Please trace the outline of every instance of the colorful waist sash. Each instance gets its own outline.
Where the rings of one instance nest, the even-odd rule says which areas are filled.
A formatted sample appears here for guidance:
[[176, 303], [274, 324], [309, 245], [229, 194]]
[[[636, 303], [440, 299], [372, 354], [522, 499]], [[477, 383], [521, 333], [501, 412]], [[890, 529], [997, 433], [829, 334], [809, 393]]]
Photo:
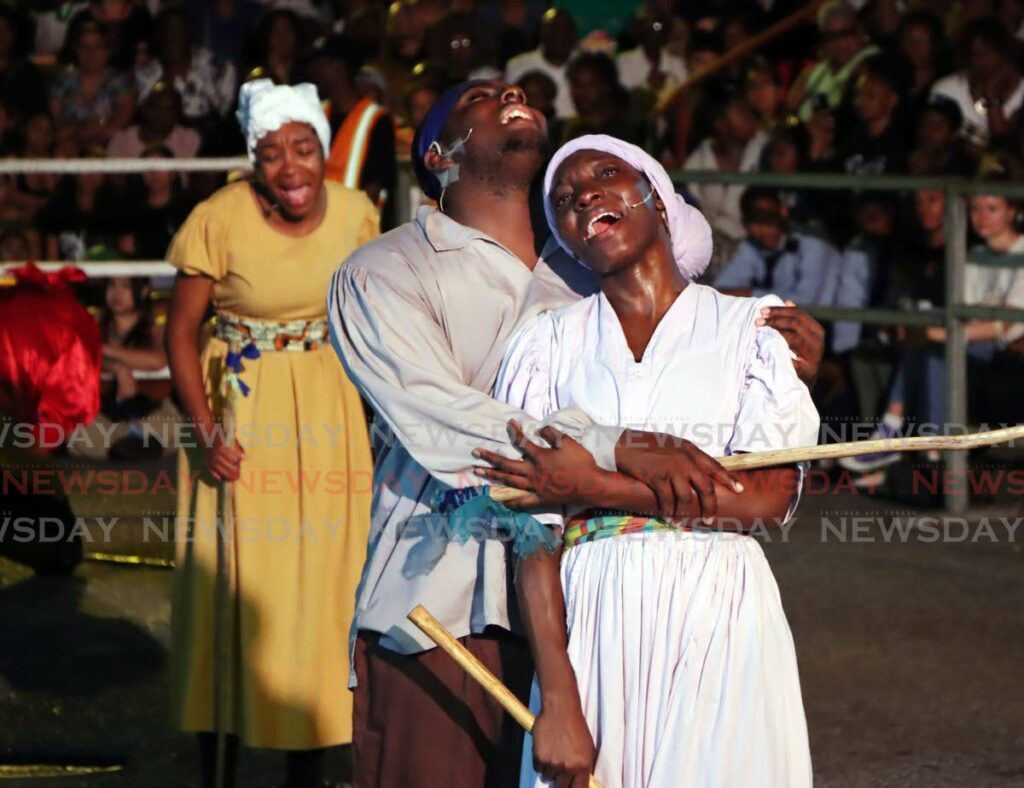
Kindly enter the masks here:
[[577, 545], [612, 537], [645, 532], [691, 530], [689, 527], [673, 525], [657, 518], [629, 514], [612, 510], [590, 509], [577, 515], [567, 523], [563, 533], [564, 548], [569, 549]]
[[261, 352], [289, 351], [296, 352], [315, 350], [329, 342], [329, 327], [326, 319], [280, 322], [264, 321], [218, 314], [215, 323], [214, 336], [230, 344], [234, 343], [241, 347], [252, 344]]

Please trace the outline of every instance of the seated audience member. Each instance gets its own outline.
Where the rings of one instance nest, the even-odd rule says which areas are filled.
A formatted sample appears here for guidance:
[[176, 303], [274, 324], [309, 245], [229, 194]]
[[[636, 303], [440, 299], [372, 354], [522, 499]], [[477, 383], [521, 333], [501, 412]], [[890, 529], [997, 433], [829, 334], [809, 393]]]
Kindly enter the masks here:
[[1024, 81], [1015, 62], [1016, 43], [1011, 33], [996, 18], [982, 18], [965, 25], [960, 37], [960, 57], [966, 69], [936, 81], [932, 92], [948, 96], [958, 104], [963, 118], [963, 134], [969, 143], [978, 148], [987, 148], [994, 142], [998, 145], [1014, 141], [1005, 139], [1013, 135], [1014, 116], [1018, 114], [1024, 101]]
[[[114, 190], [106, 175], [100, 172], [84, 172], [62, 179], [48, 202], [38, 213], [36, 221], [44, 240], [44, 252], [46, 259], [75, 261], [85, 259], [90, 249], [96, 246], [114, 247], [113, 240], [123, 223], [120, 207]], [[90, 152], [93, 158], [103, 158], [102, 148]]]
[[833, 246], [822, 239], [789, 228], [787, 213], [776, 191], [763, 187], [751, 187], [744, 192], [741, 202], [743, 220], [748, 237], [740, 243], [731, 259], [726, 263], [713, 282], [714, 287], [726, 293], [758, 297], [770, 293], [801, 305], [830, 304], [834, 302], [841, 265], [840, 254]]
[[[683, 94], [677, 94], [665, 112], [667, 124], [666, 138], [668, 142], [666, 151], [662, 158], [666, 168], [680, 168], [700, 140], [699, 123], [695, 123], [695, 110], [706, 103], [706, 93], [709, 84], [715, 85], [711, 80], [705, 80]], [[688, 73], [696, 73], [722, 54], [723, 48], [721, 37], [715, 33], [697, 29], [692, 32], [687, 40], [686, 61]]]
[[[172, 238], [187, 216], [193, 205], [184, 192], [181, 180], [174, 172], [163, 170], [153, 170], [132, 176], [127, 185], [124, 200], [126, 207], [122, 215], [122, 226], [127, 232], [119, 237], [118, 251], [126, 257], [143, 260], [163, 260]], [[170, 149], [157, 145], [142, 151], [141, 158], [173, 158], [174, 154]]]
[[375, 65], [363, 65], [359, 69], [354, 78], [355, 87], [360, 96], [384, 107], [390, 106], [391, 100], [388, 82], [383, 74]]
[[967, 148], [960, 134], [963, 118], [958, 104], [946, 95], [936, 93], [931, 95], [919, 115], [916, 138], [916, 145], [910, 156], [909, 171], [915, 175], [929, 174], [970, 176], [977, 170], [977, 162]]
[[304, 48], [305, 37], [302, 22], [295, 12], [285, 7], [267, 9], [253, 30], [252, 54], [247, 79], [258, 77], [271, 79], [277, 84], [294, 84], [299, 81], [299, 57]]
[[446, 65], [448, 79], [452, 82], [460, 82], [470, 79], [488, 79], [500, 77], [502, 72], [488, 62], [488, 54], [479, 44], [471, 15], [464, 12], [452, 11], [447, 14], [427, 34], [427, 50], [429, 58]]
[[[40, 172], [21, 172], [14, 176], [12, 189], [8, 196], [8, 202], [17, 211], [14, 220], [18, 222], [32, 222], [39, 211], [49, 201], [61, 178], [60, 174]], [[55, 126], [49, 113], [44, 110], [28, 117], [23, 124], [23, 142], [20, 149], [20, 157], [28, 159], [43, 159], [52, 158], [56, 151], [56, 139]]]
[[98, 320], [102, 344], [102, 369], [105, 374], [101, 387], [101, 407], [96, 419], [82, 430], [88, 439], [68, 444], [68, 450], [74, 457], [139, 459], [160, 454], [164, 447], [170, 447], [174, 424], [181, 419], [171, 400], [168, 380], [136, 380], [135, 372], [158, 372], [168, 366], [163, 340], [165, 314], [156, 312], [151, 302], [149, 280], [143, 277], [112, 277], [106, 281], [104, 305]]
[[[983, 243], [969, 251], [965, 274], [965, 303], [999, 307], [1024, 308], [1024, 269], [1007, 258], [1024, 254], [1024, 213], [1021, 206], [1000, 196], [979, 195], [970, 198], [970, 224]], [[872, 437], [880, 438], [901, 436], [905, 422], [911, 412], [921, 424], [940, 425], [946, 421], [945, 350], [946, 328], [932, 325], [924, 331], [924, 342], [907, 343], [893, 379], [887, 407]], [[969, 362], [980, 375], [997, 352], [1024, 336], [1024, 324], [989, 320], [970, 320], [965, 329]], [[841, 464], [852, 471], [871, 471], [899, 461], [899, 454], [879, 453], [845, 459]], [[930, 243], [936, 248], [941, 230], [938, 196], [918, 195], [918, 210], [923, 219], [936, 228], [930, 232]], [[916, 294], [925, 296], [917, 301], [929, 301], [935, 294], [919, 288]], [[937, 452], [929, 452], [929, 460], [940, 460]], [[942, 269], [934, 262], [936, 272]], [[938, 289], [935, 281], [931, 290]]]
[[172, 155], [179, 158], [194, 158], [198, 153], [202, 138], [196, 129], [181, 125], [182, 115], [181, 97], [174, 87], [165, 82], [157, 82], [141, 102], [139, 113], [139, 122], [116, 134], [112, 137], [107, 149], [107, 155], [112, 158], [138, 158], [147, 147], [163, 146], [170, 150]]
[[[758, 169], [767, 137], [757, 126], [756, 118], [742, 94], [721, 86], [709, 92], [705, 103], [699, 110], [701, 118], [707, 125], [709, 134], [685, 162], [684, 169], [723, 172], [752, 172]], [[740, 204], [744, 186], [707, 183], [695, 183], [690, 190], [715, 232], [734, 242], [743, 237], [744, 225]]]
[[952, 71], [952, 51], [940, 19], [928, 12], [914, 11], [905, 15], [900, 23], [899, 48], [909, 62], [911, 69], [911, 77], [907, 96], [909, 106], [915, 120], [925, 105], [936, 80]]
[[537, 70], [527, 72], [520, 77], [517, 83], [524, 91], [528, 105], [541, 111], [549, 123], [555, 118], [558, 86], [546, 73]]
[[[792, 115], [791, 121], [777, 127], [773, 130], [763, 151], [760, 169], [772, 173], [794, 173], [806, 172], [809, 168], [809, 140], [806, 128]], [[790, 225], [797, 229], [820, 235], [825, 231], [824, 215], [818, 203], [821, 193], [803, 189], [778, 189], [778, 195], [787, 212]]]
[[67, 41], [74, 40], [83, 26], [100, 25], [106, 32], [111, 52], [110, 63], [115, 69], [124, 72], [130, 71], [135, 64], [136, 54], [139, 45], [152, 37], [152, 17], [143, 4], [132, 0], [92, 0], [87, 7], [72, 17], [67, 32]]
[[431, 74], [423, 73], [415, 78], [406, 87], [401, 97], [400, 122], [396, 131], [396, 152], [400, 155], [409, 155], [415, 132], [430, 109], [443, 92], [443, 80]]
[[577, 41], [577, 31], [572, 16], [564, 10], [551, 9], [543, 15], [539, 32], [540, 46], [535, 50], [518, 55], [508, 60], [505, 70], [505, 80], [516, 84], [524, 74], [530, 71], [540, 71], [552, 79], [557, 87], [555, 102], [555, 115], [560, 118], [567, 118], [575, 114], [567, 68]]
[[618, 55], [617, 62], [620, 80], [624, 87], [630, 90], [643, 90], [658, 98], [666, 96], [686, 80], [687, 70], [685, 61], [667, 50], [672, 24], [671, 16], [656, 9], [653, 4], [645, 3], [638, 10], [633, 21], [633, 34], [638, 44], [636, 48], [629, 50]]
[[478, 3], [474, 18], [475, 23], [487, 42], [497, 54], [498, 62], [504, 64], [512, 58], [530, 50], [536, 39], [536, 31], [548, 4], [539, 0], [505, 0], [495, 3]]
[[865, 175], [898, 174], [906, 171], [908, 135], [900, 113], [902, 100], [903, 82], [900, 73], [903, 63], [901, 58], [880, 55], [864, 61], [862, 72], [857, 79], [854, 91], [854, 101], [856, 120], [848, 133], [841, 135], [838, 143], [836, 169], [850, 174]]
[[619, 81], [615, 61], [605, 53], [586, 52], [576, 56], [568, 66], [570, 89], [576, 114], [566, 119], [559, 118], [548, 128], [553, 144], [558, 145], [587, 134], [607, 134], [643, 147], [650, 147], [653, 130], [649, 119], [631, 105], [629, 94]]
[[833, 0], [820, 8], [817, 19], [821, 43], [821, 57], [819, 61], [806, 69], [797, 79], [791, 89], [789, 97], [790, 108], [805, 122], [809, 121], [814, 113], [822, 108], [837, 109], [843, 100], [848, 86], [857, 73], [862, 62], [879, 51], [868, 39], [853, 8], [844, 0]]
[[110, 50], [104, 30], [91, 20], [78, 26], [70, 43], [74, 64], [56, 77], [50, 85], [50, 111], [56, 121], [59, 135], [68, 137], [80, 149], [98, 145], [106, 146], [112, 136], [130, 124], [135, 108], [135, 92], [130, 78], [127, 74], [116, 71], [109, 65]]
[[246, 39], [254, 27], [262, 11], [261, 5], [253, 0], [187, 0], [185, 6], [190, 16], [190, 28], [195, 35], [195, 44], [212, 52], [215, 57], [233, 64], [237, 72], [244, 64]]
[[[384, 108], [359, 93], [354, 80], [362, 64], [360, 53], [351, 41], [340, 35], [318, 40], [305, 57], [306, 70], [325, 102], [332, 135], [331, 150], [326, 162], [326, 178], [340, 182], [350, 188], [361, 188], [378, 205], [385, 206], [388, 194], [393, 194], [397, 175], [394, 123]], [[369, 133], [359, 132], [368, 127]]]
[[140, 99], [144, 100], [158, 83], [172, 86], [179, 96], [181, 104], [180, 115], [191, 125], [201, 130], [207, 129], [222, 122], [232, 106], [238, 86], [238, 76], [234, 63], [218, 58], [211, 51], [193, 44], [187, 11], [180, 7], [169, 7], [160, 12], [155, 21], [154, 46], [156, 60], [135, 72]]
[[755, 59], [745, 70], [742, 84], [745, 98], [757, 117], [759, 126], [766, 131], [773, 129], [781, 118], [784, 111], [784, 95], [779, 80], [771, 63], [763, 59]]

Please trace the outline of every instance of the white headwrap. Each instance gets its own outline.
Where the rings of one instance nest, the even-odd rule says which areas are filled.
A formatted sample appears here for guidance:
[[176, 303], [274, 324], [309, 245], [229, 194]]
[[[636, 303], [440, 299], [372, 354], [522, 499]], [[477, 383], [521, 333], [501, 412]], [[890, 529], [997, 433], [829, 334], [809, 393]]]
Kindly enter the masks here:
[[323, 107], [320, 102], [316, 87], [309, 83], [302, 83], [294, 86], [276, 85], [269, 79], [258, 79], [243, 84], [240, 89], [238, 109], [236, 115], [246, 140], [249, 159], [254, 162], [257, 143], [267, 134], [276, 131], [288, 122], [303, 122], [311, 125], [320, 140], [326, 159], [329, 155], [330, 145], [330, 127]]
[[557, 150], [548, 165], [544, 180], [544, 210], [551, 231], [562, 247], [573, 254], [557, 229], [557, 220], [549, 198], [557, 169], [567, 157], [580, 150], [595, 150], [616, 156], [644, 174], [664, 205], [673, 253], [680, 270], [688, 281], [696, 280], [707, 267], [712, 253], [712, 231], [703, 214], [677, 193], [665, 169], [652, 157], [640, 148], [632, 144], [607, 135], [585, 135], [567, 143]]

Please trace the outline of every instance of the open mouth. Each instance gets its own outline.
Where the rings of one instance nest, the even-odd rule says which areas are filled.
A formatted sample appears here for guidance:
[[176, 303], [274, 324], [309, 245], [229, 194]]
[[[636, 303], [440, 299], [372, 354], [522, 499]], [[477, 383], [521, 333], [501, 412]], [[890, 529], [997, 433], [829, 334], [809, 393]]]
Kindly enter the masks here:
[[594, 215], [588, 223], [584, 240], [589, 241], [607, 231], [619, 221], [622, 219], [621, 215], [608, 211], [603, 211]]
[[515, 120], [524, 120], [532, 123], [533, 118], [527, 110], [520, 105], [511, 105], [501, 112], [500, 119], [501, 125], [506, 125]]
[[307, 185], [302, 185], [293, 187], [281, 189], [281, 195], [285, 203], [291, 207], [297, 207], [305, 204], [312, 196], [313, 190], [311, 186]]

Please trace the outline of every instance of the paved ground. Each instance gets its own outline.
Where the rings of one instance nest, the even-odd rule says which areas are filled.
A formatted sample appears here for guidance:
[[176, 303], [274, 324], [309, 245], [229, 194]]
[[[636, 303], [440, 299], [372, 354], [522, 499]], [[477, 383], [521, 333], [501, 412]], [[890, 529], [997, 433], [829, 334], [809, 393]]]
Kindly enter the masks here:
[[[1022, 499], [1002, 492], [987, 511], [974, 511], [970, 522], [922, 519], [928, 512], [845, 490], [806, 496], [796, 525], [764, 545], [777, 576], [798, 649], [817, 783], [821, 786], [1019, 786], [1024, 784], [1024, 534]], [[170, 572], [86, 562], [71, 578], [37, 578], [18, 565], [0, 559], [0, 763], [124, 763], [123, 772], [87, 777], [9, 781], [7, 785], [166, 788], [195, 785], [191, 740], [168, 729], [166, 686]], [[260, 788], [278, 785], [279, 760], [271, 755], [245, 754], [240, 785]], [[107, 505], [85, 498], [77, 505], [93, 514]], [[149, 501], [150, 512], [170, 504], [167, 499]], [[341, 757], [332, 765], [342, 777]]]

